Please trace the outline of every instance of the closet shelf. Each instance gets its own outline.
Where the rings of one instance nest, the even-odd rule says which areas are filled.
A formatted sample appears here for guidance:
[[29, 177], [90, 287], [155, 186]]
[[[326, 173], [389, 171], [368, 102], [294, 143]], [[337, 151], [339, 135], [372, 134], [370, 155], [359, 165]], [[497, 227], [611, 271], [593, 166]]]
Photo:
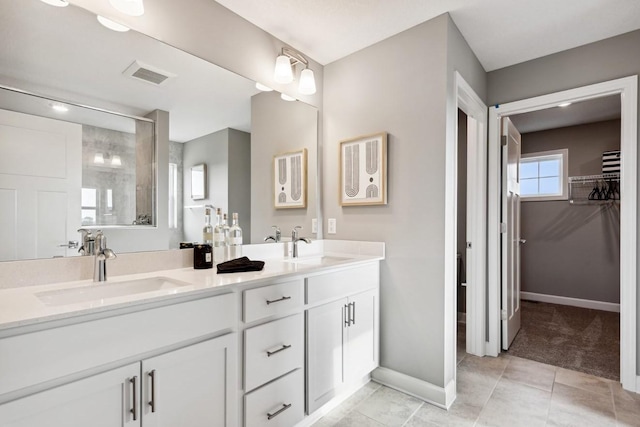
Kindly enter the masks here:
[[611, 174], [593, 175], [569, 177], [569, 202], [572, 204], [597, 204], [614, 203], [620, 201], [620, 173], [613, 173]]

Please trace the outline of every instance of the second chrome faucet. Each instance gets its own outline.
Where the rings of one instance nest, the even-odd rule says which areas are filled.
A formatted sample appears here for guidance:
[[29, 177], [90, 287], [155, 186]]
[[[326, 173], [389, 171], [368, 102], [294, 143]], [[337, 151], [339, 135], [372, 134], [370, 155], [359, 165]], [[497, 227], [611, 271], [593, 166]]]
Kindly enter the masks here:
[[292, 255], [293, 259], [298, 257], [298, 243], [299, 241], [303, 241], [308, 244], [312, 243], [311, 242], [309, 238], [303, 237], [299, 237], [298, 231], [304, 227], [300, 226], [295, 226], [292, 231], [292, 235], [291, 237], [293, 248]]

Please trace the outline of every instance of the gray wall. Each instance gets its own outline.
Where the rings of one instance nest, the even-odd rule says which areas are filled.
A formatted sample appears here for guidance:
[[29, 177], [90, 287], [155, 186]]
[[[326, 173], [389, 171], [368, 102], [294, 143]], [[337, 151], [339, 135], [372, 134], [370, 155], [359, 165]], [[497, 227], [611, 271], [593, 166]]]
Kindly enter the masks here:
[[[522, 291], [606, 302], [619, 303], [620, 291], [620, 242], [619, 205], [596, 206], [571, 204], [567, 201], [523, 201], [521, 208], [521, 236], [528, 241], [522, 246], [521, 277]], [[569, 176], [592, 175], [601, 174], [602, 151], [620, 149], [620, 119], [596, 123], [522, 134], [522, 154], [568, 148]]]
[[[248, 159], [231, 159], [232, 154], [250, 155], [250, 150], [246, 148], [250, 143], [249, 134], [228, 128], [184, 143], [183, 159], [184, 193], [183, 192], [184, 214], [183, 220], [184, 228], [184, 240], [192, 242], [201, 242], [204, 222], [204, 205], [209, 204], [221, 209], [223, 213], [238, 212], [243, 233], [250, 228], [249, 220], [251, 211], [240, 210], [250, 206], [249, 200], [251, 191], [249, 187], [236, 187], [236, 183], [245, 184], [249, 179], [251, 172], [247, 167], [230, 169], [236, 165], [244, 165], [248, 164]], [[207, 171], [207, 194], [204, 200], [192, 200], [191, 195], [191, 169], [194, 165], [206, 163]], [[212, 212], [212, 223], [215, 224], [215, 212]], [[231, 147], [232, 144], [245, 147]], [[191, 209], [187, 206], [199, 206]]]
[[[640, 57], [637, 53], [640, 45], [640, 30], [608, 39], [498, 70], [488, 73], [488, 100], [490, 105], [528, 98], [540, 95], [623, 77], [640, 74]], [[640, 339], [637, 339], [637, 362], [640, 367]], [[640, 336], [640, 316], [638, 316], [637, 330]], [[640, 291], [637, 303], [640, 307]]]
[[[281, 229], [284, 237], [290, 236], [293, 227], [299, 225], [304, 227], [300, 234], [301, 236], [312, 237], [311, 220], [317, 216], [317, 163], [318, 117], [317, 109], [301, 102], [284, 102], [276, 92], [265, 92], [253, 96], [251, 101], [252, 117], [251, 150], [251, 204], [253, 212], [260, 212], [251, 218], [252, 226], [251, 243], [262, 243], [265, 236], [272, 234], [271, 225], [278, 225]], [[273, 156], [298, 150], [307, 148], [307, 208], [275, 209], [273, 199], [274, 195], [273, 180]]]
[[177, 192], [176, 196], [177, 202], [177, 227], [169, 230], [170, 240], [169, 245], [170, 249], [174, 249], [179, 248], [179, 243], [184, 241], [183, 220], [184, 213], [183, 204], [183, 196], [184, 192], [183, 183], [184, 179], [183, 174], [183, 158], [184, 144], [170, 141], [169, 150], [169, 163], [173, 163], [177, 165]]
[[[453, 68], [458, 69], [482, 97], [485, 93], [484, 71], [454, 26], [448, 15], [443, 15], [325, 66], [323, 121], [323, 208], [325, 218], [337, 218], [337, 233], [326, 238], [384, 241], [386, 245], [386, 259], [381, 266], [381, 365], [441, 387], [453, 377], [453, 367], [445, 367], [445, 347], [456, 345], [444, 333], [445, 307], [444, 263], [445, 142], [448, 132], [455, 133], [455, 129], [448, 129], [455, 121], [455, 116], [447, 119], [448, 101], [455, 98], [449, 92], [453, 86]], [[340, 140], [382, 131], [388, 131], [388, 204], [384, 206], [360, 207], [340, 207], [338, 203], [338, 149]]]

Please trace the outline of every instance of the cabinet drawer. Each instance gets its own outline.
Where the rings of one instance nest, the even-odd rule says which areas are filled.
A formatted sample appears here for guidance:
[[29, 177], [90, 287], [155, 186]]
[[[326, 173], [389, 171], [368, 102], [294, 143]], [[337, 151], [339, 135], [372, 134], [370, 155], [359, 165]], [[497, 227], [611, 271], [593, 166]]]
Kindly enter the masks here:
[[303, 306], [303, 298], [304, 282], [302, 278], [294, 281], [271, 285], [244, 291], [244, 311], [243, 320], [247, 323], [273, 315], [280, 314]]
[[245, 427], [267, 426], [272, 427], [289, 427], [293, 426], [304, 418], [304, 385], [303, 370], [299, 369], [261, 388], [250, 393], [245, 396]]
[[237, 321], [235, 293], [222, 295], [80, 323], [0, 339], [0, 395], [88, 369], [148, 352], [167, 346], [233, 327]]
[[323, 301], [339, 298], [371, 289], [379, 287], [379, 262], [331, 273], [308, 277], [307, 282], [307, 303], [311, 304]]
[[304, 359], [304, 321], [302, 313], [245, 330], [245, 390], [249, 391], [271, 380], [297, 368], [302, 368]]

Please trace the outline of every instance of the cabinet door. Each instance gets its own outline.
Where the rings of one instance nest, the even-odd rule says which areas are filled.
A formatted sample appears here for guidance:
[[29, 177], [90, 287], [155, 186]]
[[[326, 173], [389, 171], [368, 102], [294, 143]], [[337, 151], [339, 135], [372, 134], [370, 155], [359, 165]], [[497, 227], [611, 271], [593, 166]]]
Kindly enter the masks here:
[[369, 373], [378, 366], [378, 290], [372, 290], [349, 297], [349, 312], [351, 319], [350, 325], [346, 328], [345, 349], [345, 381], [349, 382], [360, 379]]
[[[140, 392], [140, 363], [135, 363], [130, 365], [67, 384], [10, 402], [0, 406], [0, 425], [8, 427], [137, 427], [141, 425], [140, 419], [139, 402], [135, 402], [134, 395], [139, 400]], [[135, 421], [132, 411], [134, 403], [136, 412]]]
[[237, 421], [237, 340], [235, 333], [226, 335], [142, 361], [143, 391], [142, 400], [144, 427], [174, 427], [178, 426], [201, 427], [235, 426]]
[[307, 405], [308, 413], [311, 413], [333, 398], [337, 390], [343, 382], [343, 338], [345, 327], [345, 309], [347, 302], [346, 298], [307, 310], [307, 352], [308, 356], [307, 373], [308, 380]]

